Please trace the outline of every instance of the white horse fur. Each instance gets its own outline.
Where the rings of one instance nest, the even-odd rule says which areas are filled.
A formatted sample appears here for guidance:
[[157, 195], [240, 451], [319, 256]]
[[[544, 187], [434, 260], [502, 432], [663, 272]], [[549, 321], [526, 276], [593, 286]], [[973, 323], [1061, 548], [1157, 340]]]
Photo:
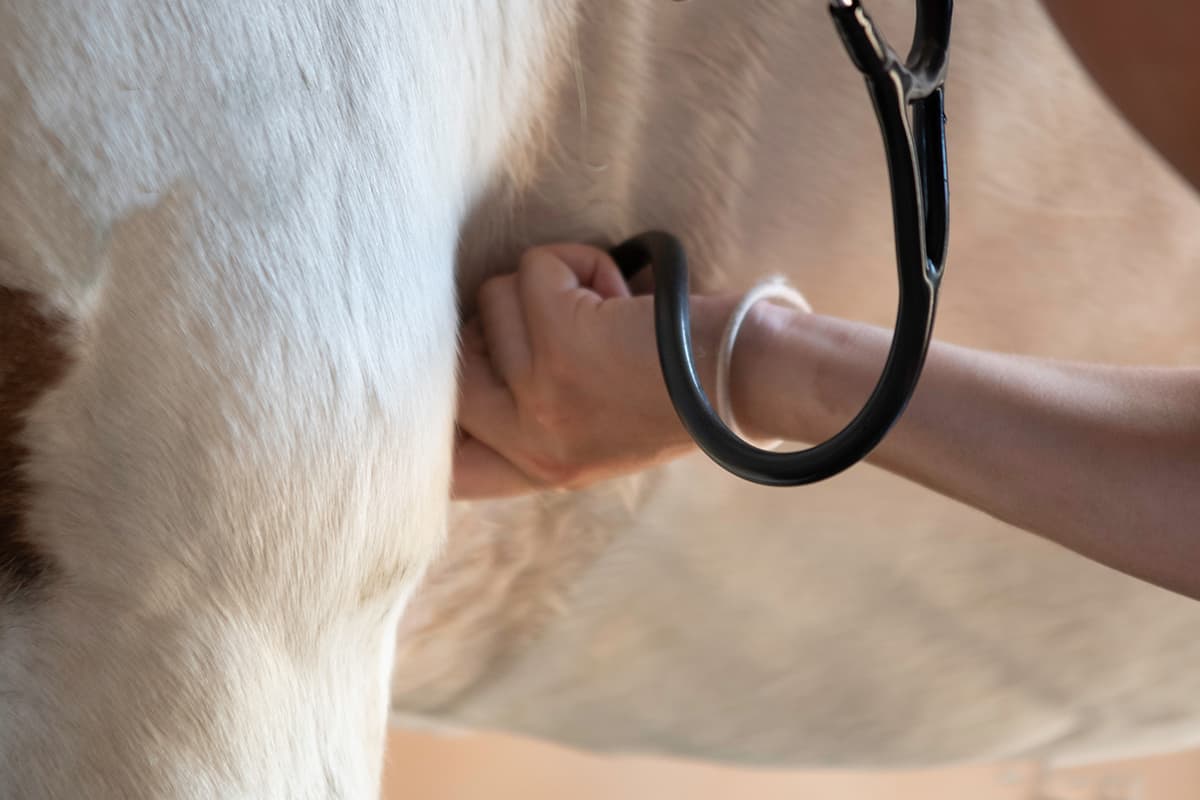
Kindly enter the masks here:
[[[457, 320], [454, 303], [531, 243], [566, 238], [611, 241], [645, 227], [666, 226], [685, 237], [702, 287], [747, 284], [764, 271], [788, 271], [822, 311], [888, 323], [894, 296], [883, 162], [868, 102], [819, 2], [487, 0], [192, 0], [0, 0], [0, 286], [32, 292], [61, 329], [71, 368], [23, 418], [30, 497], [23, 530], [54, 567], [39, 590], [0, 593], [0, 798], [371, 797], [377, 790], [390, 686], [396, 718], [515, 729], [581, 746], [666, 752], [780, 765], [911, 764], [1026, 754], [1086, 757], [1200, 741], [1200, 609], [1103, 569], [867, 467], [810, 490], [775, 492], [739, 485], [698, 459], [587, 492], [456, 507], [445, 545]], [[1195, 199], [1126, 131], [1085, 82], [1033, 1], [977, 0], [959, 6], [950, 85], [953, 250], [938, 335], [969, 344], [1063, 356], [1180, 364], [1200, 356], [1200, 324], [1189, 301], [1200, 287]], [[871, 6], [901, 40], [909, 3], [879, 0]]]

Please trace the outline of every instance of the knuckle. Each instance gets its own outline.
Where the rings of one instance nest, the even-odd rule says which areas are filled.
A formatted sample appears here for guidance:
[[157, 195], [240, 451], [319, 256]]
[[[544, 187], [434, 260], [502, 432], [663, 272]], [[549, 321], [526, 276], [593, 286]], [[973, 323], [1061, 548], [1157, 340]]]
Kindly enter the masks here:
[[536, 246], [525, 249], [520, 256], [518, 260], [518, 270], [520, 271], [534, 268], [543, 261], [548, 249], [544, 246]]
[[545, 246], [529, 248], [521, 254], [518, 263], [518, 273], [522, 280], [536, 280], [552, 273], [552, 267], [556, 258], [551, 249]]
[[514, 276], [509, 274], [490, 277], [480, 287], [477, 294], [477, 301], [481, 308], [495, 304], [506, 294], [511, 291], [514, 281]]

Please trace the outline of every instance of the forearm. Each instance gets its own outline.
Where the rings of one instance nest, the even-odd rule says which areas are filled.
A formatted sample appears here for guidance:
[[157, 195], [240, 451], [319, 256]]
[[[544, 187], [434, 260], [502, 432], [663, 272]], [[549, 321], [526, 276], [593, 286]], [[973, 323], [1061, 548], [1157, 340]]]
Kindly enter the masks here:
[[[1200, 599], [1200, 369], [1125, 368], [1061, 363], [976, 351], [935, 342], [914, 399], [902, 420], [871, 457], [873, 463], [1118, 569]], [[734, 356], [734, 405], [748, 430], [805, 441], [825, 439], [848, 421], [869, 395], [887, 354], [889, 333], [869, 326], [772, 308], [758, 314]]]

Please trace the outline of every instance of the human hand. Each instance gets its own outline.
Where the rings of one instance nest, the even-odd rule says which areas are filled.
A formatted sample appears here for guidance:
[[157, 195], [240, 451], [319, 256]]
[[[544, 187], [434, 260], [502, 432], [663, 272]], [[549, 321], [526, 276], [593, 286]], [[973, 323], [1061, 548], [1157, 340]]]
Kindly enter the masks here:
[[[463, 325], [458, 430], [454, 463], [454, 494], [458, 499], [503, 496], [549, 488], [576, 488], [620, 474], [638, 470], [690, 451], [692, 444], [672, 408], [661, 376], [654, 337], [653, 300], [647, 296], [632, 296], [615, 263], [603, 250], [573, 243], [532, 248], [522, 256], [517, 273], [491, 279], [479, 290], [478, 314]], [[694, 331], [702, 376], [711, 371], [702, 341], [719, 336], [719, 329], [709, 331], [698, 316]]]

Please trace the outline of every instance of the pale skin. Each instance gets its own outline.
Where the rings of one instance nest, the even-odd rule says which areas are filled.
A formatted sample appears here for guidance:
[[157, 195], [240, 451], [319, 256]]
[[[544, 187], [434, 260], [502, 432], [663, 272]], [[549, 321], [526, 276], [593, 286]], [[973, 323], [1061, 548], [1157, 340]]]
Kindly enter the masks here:
[[[1062, 362], [976, 350], [934, 341], [917, 391], [902, 419], [868, 461], [1122, 571], [1200, 600], [1200, 368], [1123, 367]], [[654, 346], [652, 300], [632, 293], [604, 251], [573, 243], [527, 250], [516, 274], [493, 279], [481, 287], [477, 314], [464, 325], [455, 493], [460, 499], [503, 496], [550, 488], [577, 488], [694, 451], [666, 395]], [[731, 389], [735, 416], [749, 435], [817, 442], [835, 432], [858, 410], [876, 380], [888, 347], [890, 330], [761, 303], [749, 314], [732, 356]], [[1200, 7], [1188, 2], [1149, 4], [1046, 2], [1046, 7], [1100, 84], [1143, 135], [1194, 185], [1200, 177], [1200, 52], [1186, 43], [1188, 32], [1200, 29]], [[738, 296], [693, 296], [693, 338], [704, 388], [714, 397], [715, 347]]]

